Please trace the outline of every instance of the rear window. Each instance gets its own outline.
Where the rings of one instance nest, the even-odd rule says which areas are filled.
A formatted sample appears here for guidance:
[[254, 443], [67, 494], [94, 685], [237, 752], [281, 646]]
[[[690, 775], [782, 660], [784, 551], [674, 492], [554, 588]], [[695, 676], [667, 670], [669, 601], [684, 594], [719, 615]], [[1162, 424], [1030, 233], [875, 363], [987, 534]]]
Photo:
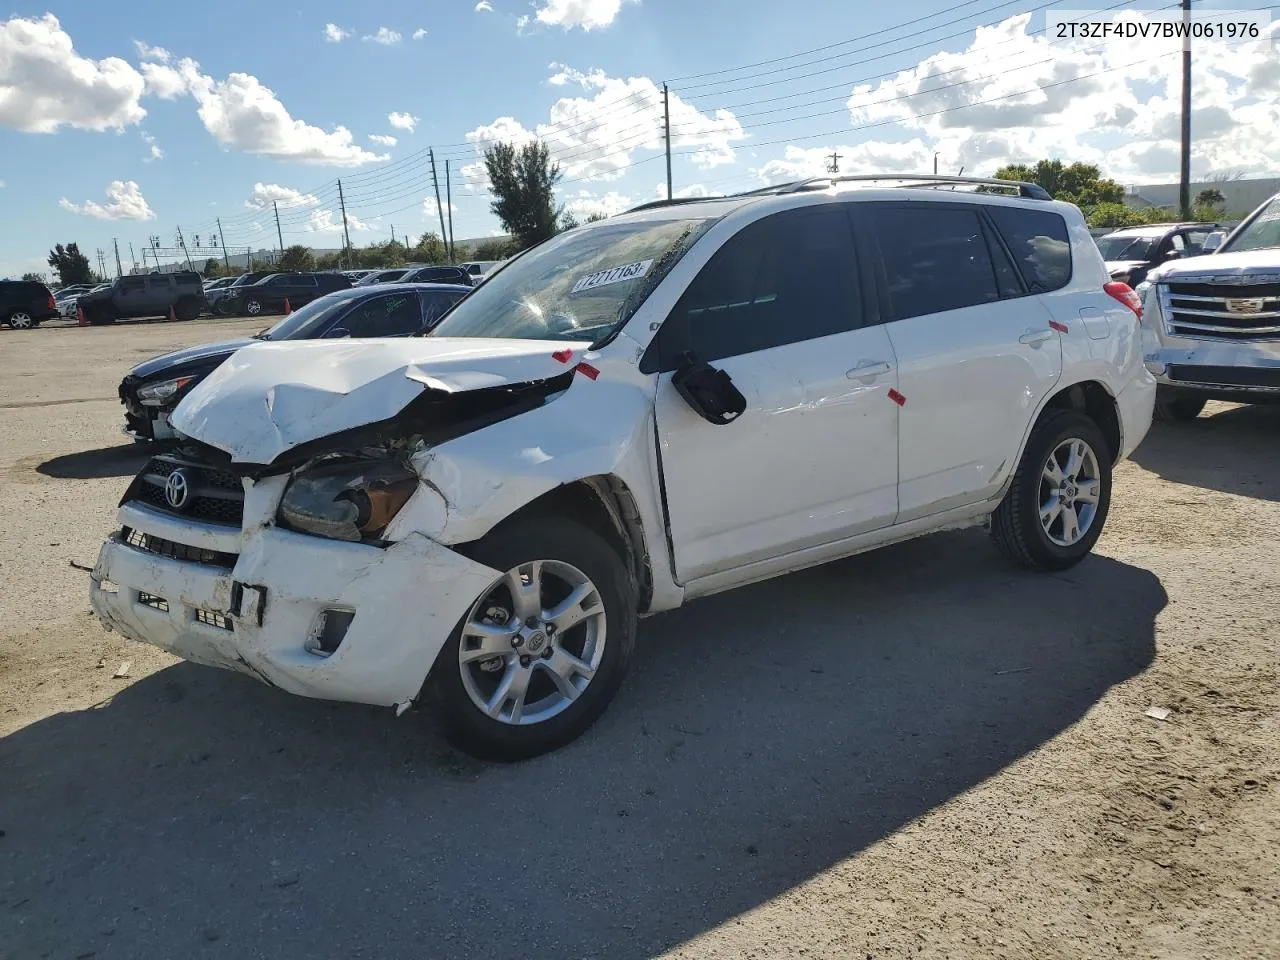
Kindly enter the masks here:
[[1071, 249], [1065, 220], [1058, 214], [1046, 211], [992, 205], [987, 207], [988, 212], [1012, 253], [1014, 261], [1030, 291], [1034, 293], [1048, 292], [1062, 288], [1070, 282], [1072, 271]]

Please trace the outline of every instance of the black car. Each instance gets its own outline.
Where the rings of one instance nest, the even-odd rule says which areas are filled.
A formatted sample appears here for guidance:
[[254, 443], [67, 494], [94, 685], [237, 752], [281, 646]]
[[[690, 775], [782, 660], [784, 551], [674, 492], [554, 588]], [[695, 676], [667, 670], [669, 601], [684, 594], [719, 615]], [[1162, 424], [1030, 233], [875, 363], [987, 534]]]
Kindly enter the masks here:
[[357, 281], [355, 286], [370, 286], [378, 284], [399, 282], [406, 283], [437, 283], [473, 285], [473, 277], [465, 268], [457, 266], [432, 265], [434, 266], [397, 268], [373, 272]]
[[19, 280], [15, 281], [0, 281], [0, 321], [17, 330], [33, 329], [43, 320], [58, 318], [59, 309], [52, 294], [44, 284], [39, 282]]
[[318, 298], [342, 289], [348, 289], [353, 285], [345, 276], [332, 273], [277, 273], [268, 275], [254, 283], [230, 287], [220, 302], [223, 314], [255, 317], [264, 314], [287, 312], [309, 303]]
[[156, 273], [118, 277], [104, 287], [77, 297], [77, 304], [90, 324], [108, 324], [120, 319], [152, 318], [170, 316], [180, 320], [195, 320], [207, 306], [201, 277], [192, 270], [174, 273]]
[[269, 341], [356, 337], [402, 337], [429, 332], [450, 308], [472, 288], [456, 285], [396, 285], [366, 289], [338, 291], [314, 300], [254, 337], [203, 345], [158, 356], [134, 367], [120, 384], [119, 395], [126, 409], [125, 432], [140, 442], [170, 439], [175, 435], [169, 425], [169, 415], [190, 389], [239, 349], [261, 339]]
[[1096, 240], [1112, 280], [1123, 282], [1134, 288], [1144, 280], [1148, 272], [1164, 262], [1201, 255], [1207, 252], [1203, 248], [1207, 237], [1220, 228], [1217, 223], [1170, 223], [1120, 229]]

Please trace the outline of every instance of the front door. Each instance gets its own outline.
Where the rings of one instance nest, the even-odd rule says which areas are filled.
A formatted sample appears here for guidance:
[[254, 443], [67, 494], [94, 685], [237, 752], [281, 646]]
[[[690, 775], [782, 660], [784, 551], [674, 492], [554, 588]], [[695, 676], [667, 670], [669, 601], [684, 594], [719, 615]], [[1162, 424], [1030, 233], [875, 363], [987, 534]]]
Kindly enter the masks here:
[[[904, 400], [899, 419], [899, 523], [982, 501], [995, 495], [1015, 466], [1023, 436], [1039, 405], [1056, 384], [1062, 369], [1061, 341], [1037, 292], [1058, 276], [1049, 260], [1061, 252], [1071, 273], [1065, 221], [1053, 212], [1058, 226], [1026, 238], [1005, 230], [1017, 267], [976, 204], [920, 203], [859, 205], [858, 222], [879, 247], [886, 327], [898, 361], [898, 388]], [[1031, 278], [1032, 267], [1042, 269], [1042, 277]]]
[[[775, 214], [748, 225], [721, 247], [690, 286], [660, 332], [656, 345], [662, 372], [657, 391], [657, 431], [677, 576], [685, 582], [892, 524], [897, 510], [897, 407], [888, 395], [896, 380], [892, 347], [882, 325], [865, 325], [874, 308], [865, 298], [847, 212], [843, 205], [827, 204]], [[671, 383], [672, 372], [688, 352], [728, 373], [747, 402], [746, 411], [729, 425], [713, 425], [694, 412]]]

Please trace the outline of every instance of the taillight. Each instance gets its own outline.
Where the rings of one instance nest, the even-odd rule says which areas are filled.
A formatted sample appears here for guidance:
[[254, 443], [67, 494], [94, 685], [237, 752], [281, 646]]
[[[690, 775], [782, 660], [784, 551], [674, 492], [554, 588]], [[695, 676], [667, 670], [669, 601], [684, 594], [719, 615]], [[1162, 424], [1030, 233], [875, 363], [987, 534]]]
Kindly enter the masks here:
[[48, 309], [52, 312], [57, 312], [58, 308], [54, 297], [51, 293], [48, 299]]
[[1141, 299], [1137, 294], [1126, 282], [1112, 281], [1104, 284], [1104, 292], [1115, 299], [1134, 312], [1139, 321], [1143, 318], [1143, 307]]

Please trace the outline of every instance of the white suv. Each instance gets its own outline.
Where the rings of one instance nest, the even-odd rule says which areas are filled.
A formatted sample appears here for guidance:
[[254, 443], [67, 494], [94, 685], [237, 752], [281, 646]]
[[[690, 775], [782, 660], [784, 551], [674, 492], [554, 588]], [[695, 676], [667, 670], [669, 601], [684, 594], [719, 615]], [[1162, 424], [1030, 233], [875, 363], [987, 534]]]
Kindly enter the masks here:
[[917, 176], [886, 188], [856, 177], [794, 184], [737, 197], [651, 206], [564, 233], [516, 258], [466, 298], [425, 339], [270, 343], [243, 348], [190, 393], [171, 418], [186, 440], [176, 453], [154, 458], [130, 486], [92, 576], [92, 603], [105, 624], [190, 660], [246, 672], [294, 694], [407, 708], [422, 694], [460, 746], [486, 757], [528, 757], [571, 741], [596, 719], [619, 688], [633, 650], [637, 619], [700, 597], [926, 533], [988, 521], [997, 546], [1026, 567], [1056, 571], [1082, 560], [1100, 535], [1109, 507], [1112, 469], [1148, 432], [1156, 386], [1141, 357], [1136, 296], [1110, 279], [1079, 211], [1031, 185]]

